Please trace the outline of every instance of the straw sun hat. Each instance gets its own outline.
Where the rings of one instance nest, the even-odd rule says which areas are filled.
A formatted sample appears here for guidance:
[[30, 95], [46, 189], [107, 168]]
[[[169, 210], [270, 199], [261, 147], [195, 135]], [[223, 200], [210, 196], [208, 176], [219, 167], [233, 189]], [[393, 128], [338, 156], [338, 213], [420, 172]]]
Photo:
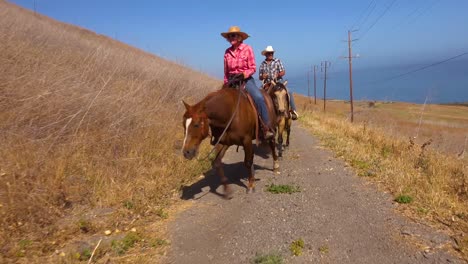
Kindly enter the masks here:
[[240, 35], [242, 37], [242, 41], [248, 38], [250, 36], [246, 33], [241, 31], [239, 27], [237, 26], [231, 26], [228, 31], [229, 32], [225, 32], [221, 33], [222, 36], [227, 39], [229, 34], [235, 33]]

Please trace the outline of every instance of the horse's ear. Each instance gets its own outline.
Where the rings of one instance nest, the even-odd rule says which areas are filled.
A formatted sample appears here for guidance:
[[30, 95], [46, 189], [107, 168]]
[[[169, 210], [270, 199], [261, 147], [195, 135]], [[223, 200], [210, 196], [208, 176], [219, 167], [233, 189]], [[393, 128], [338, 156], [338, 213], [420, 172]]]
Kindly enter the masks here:
[[271, 84], [273, 84], [274, 87], [276, 84], [272, 79]]
[[284, 86], [286, 86], [288, 81], [286, 81], [282, 84], [284, 84]]
[[187, 111], [189, 111], [191, 107], [189, 104], [187, 104], [183, 99], [182, 101]]

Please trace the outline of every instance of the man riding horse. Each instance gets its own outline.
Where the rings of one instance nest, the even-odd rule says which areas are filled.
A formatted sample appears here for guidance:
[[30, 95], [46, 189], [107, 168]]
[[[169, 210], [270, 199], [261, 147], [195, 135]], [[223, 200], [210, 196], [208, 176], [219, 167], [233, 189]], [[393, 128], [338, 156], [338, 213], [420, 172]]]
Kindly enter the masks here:
[[[274, 50], [272, 46], [268, 46], [262, 51], [262, 55], [265, 56], [265, 60], [261, 63], [259, 71], [259, 78], [263, 83], [268, 84], [272, 82], [272, 81], [277, 82], [283, 82], [282, 78], [285, 74], [285, 69], [282, 63], [279, 58], [274, 58]], [[294, 100], [292, 93], [288, 91], [288, 95], [291, 108], [290, 112], [293, 120], [296, 120], [299, 116], [297, 112]]]

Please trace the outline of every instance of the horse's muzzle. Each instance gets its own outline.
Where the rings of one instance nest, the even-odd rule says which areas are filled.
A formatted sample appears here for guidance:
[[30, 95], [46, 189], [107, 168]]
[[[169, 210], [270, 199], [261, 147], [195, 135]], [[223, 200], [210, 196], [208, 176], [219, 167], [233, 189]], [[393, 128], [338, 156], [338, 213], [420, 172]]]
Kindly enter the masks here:
[[197, 152], [197, 150], [195, 149], [190, 149], [186, 150], [183, 150], [183, 154], [185, 158], [190, 160], [194, 158], [196, 156]]

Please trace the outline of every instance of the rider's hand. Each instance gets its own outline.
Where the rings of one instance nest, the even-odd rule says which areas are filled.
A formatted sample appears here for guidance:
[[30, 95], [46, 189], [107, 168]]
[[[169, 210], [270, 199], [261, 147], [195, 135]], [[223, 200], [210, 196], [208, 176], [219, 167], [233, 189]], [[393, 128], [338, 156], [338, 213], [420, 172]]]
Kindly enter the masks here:
[[265, 79], [269, 76], [268, 75], [267, 73], [263, 73], [262, 76], [263, 79]]

